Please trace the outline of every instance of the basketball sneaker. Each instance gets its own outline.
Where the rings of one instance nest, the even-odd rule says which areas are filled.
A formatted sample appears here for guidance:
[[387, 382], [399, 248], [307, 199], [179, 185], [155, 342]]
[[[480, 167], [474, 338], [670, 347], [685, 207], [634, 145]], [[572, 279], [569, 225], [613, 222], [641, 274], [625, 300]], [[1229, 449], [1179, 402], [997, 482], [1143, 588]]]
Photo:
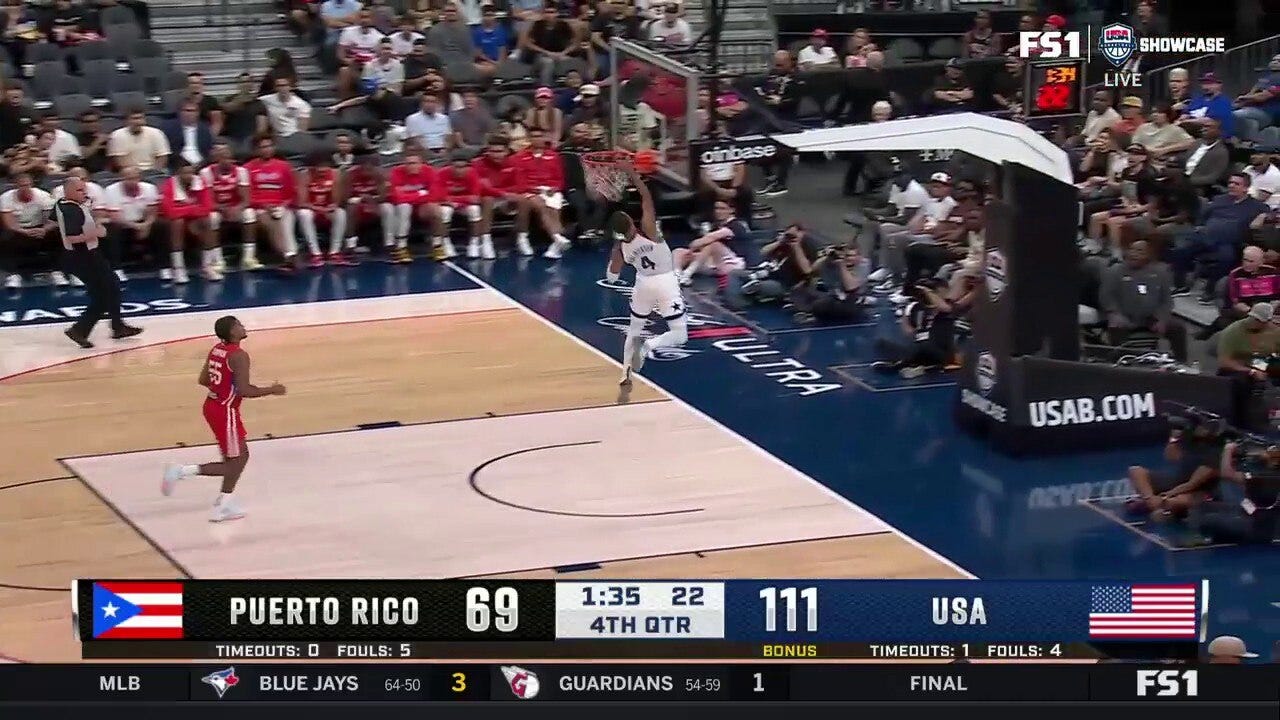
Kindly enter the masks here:
[[414, 261], [412, 256], [407, 248], [396, 248], [392, 253], [392, 262], [398, 264], [410, 264]]
[[448, 258], [443, 243], [437, 240], [433, 242], [432, 249], [432, 259], [436, 261], [443, 261]]
[[543, 256], [545, 259], [560, 259], [563, 255], [564, 250], [568, 249], [573, 244], [566, 238], [561, 237], [553, 240]]
[[491, 237], [487, 236], [481, 239], [481, 257], [484, 259], [491, 260], [496, 258], [496, 254]]
[[7, 276], [5, 283], [5, 288], [12, 290], [17, 290], [22, 288], [23, 282], [21, 275], [14, 273], [12, 273]]
[[265, 266], [255, 257], [247, 257], [241, 261], [241, 269], [245, 271], [250, 271], [250, 272], [263, 270]]
[[50, 279], [53, 285], [57, 287], [64, 287], [68, 285], [69, 281], [63, 272], [59, 271], [54, 271], [50, 273]]
[[325, 263], [324, 256], [318, 253], [310, 256], [309, 263], [309, 267], [316, 269], [324, 267]]
[[210, 264], [202, 267], [202, 277], [207, 281], [214, 282], [218, 282], [224, 279], [222, 272], [218, 269], [216, 265]]
[[238, 505], [233, 498], [229, 498], [223, 502], [214, 506], [210, 518], [210, 522], [220, 522], [236, 520], [245, 517], [245, 513]]
[[175, 464], [167, 464], [162, 475], [161, 491], [163, 496], [171, 496], [177, 483], [184, 478], [181, 465]]
[[469, 241], [467, 246], [466, 253], [467, 258], [472, 259], [476, 259], [480, 257], [480, 242], [478, 237], [472, 237]]
[[172, 273], [173, 281], [178, 284], [187, 284], [189, 281], [188, 273], [185, 267], [173, 268]]
[[445, 257], [444, 259], [450, 259], [455, 258], [458, 254], [450, 238], [446, 236], [443, 240], [442, 245]]
[[158, 276], [161, 281], [172, 281], [173, 277], [173, 274], [171, 269], [167, 267], [159, 268]]
[[516, 244], [516, 248], [518, 253], [523, 256], [532, 256], [534, 252], [527, 236], [523, 235], [517, 235]]
[[619, 382], [619, 386], [628, 386], [632, 384], [632, 369], [630, 366], [624, 365], [622, 371], [622, 375]]
[[84, 285], [83, 281], [77, 276], [73, 274], [68, 278], [71, 286], [74, 287], [83, 287]]

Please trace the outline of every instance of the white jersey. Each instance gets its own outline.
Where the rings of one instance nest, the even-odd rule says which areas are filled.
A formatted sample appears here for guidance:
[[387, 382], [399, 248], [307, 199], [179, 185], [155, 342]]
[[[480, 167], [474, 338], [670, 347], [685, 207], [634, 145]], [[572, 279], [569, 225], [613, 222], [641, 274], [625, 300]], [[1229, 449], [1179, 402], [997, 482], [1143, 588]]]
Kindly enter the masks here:
[[656, 242], [638, 234], [629, 242], [621, 243], [621, 250], [624, 261], [636, 269], [637, 276], [653, 276], [674, 273], [674, 266], [671, 248], [664, 242]]

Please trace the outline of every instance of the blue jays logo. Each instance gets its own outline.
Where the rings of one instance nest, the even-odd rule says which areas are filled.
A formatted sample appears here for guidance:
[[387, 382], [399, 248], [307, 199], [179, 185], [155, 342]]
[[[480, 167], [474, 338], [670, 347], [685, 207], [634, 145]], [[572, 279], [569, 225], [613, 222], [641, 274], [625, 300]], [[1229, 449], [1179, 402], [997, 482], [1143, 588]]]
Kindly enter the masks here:
[[1127, 62], [1137, 49], [1137, 39], [1134, 30], [1129, 26], [1117, 23], [1105, 26], [1100, 30], [1099, 51], [1116, 67], [1121, 67]]
[[239, 678], [236, 674], [233, 666], [224, 670], [214, 672], [202, 678], [202, 682], [211, 686], [217, 694], [218, 698], [222, 698], [226, 693], [230, 689], [239, 683]]

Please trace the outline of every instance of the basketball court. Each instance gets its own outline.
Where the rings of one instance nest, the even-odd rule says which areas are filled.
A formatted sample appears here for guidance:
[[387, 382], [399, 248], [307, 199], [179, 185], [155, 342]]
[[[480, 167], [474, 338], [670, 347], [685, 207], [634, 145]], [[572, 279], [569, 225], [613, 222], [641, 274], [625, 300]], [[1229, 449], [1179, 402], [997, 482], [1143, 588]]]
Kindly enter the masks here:
[[205, 521], [217, 480], [195, 478], [167, 499], [158, 493], [160, 470], [166, 462], [201, 462], [217, 456], [199, 412], [201, 392], [194, 379], [211, 343], [209, 329], [221, 310], [149, 318], [142, 343], [104, 344], [85, 357], [66, 347], [53, 326], [6, 328], [1, 433], [23, 452], [0, 456], [0, 524], [4, 538], [0, 559], [0, 655], [24, 661], [76, 661], [66, 589], [75, 577], [587, 577], [953, 577], [957, 572], [872, 516], [645, 381], [620, 394], [617, 363], [528, 313], [492, 289], [476, 289], [240, 309], [257, 382], [285, 381], [290, 395], [245, 403], [253, 458], [239, 491], [250, 514], [244, 521], [217, 525]]

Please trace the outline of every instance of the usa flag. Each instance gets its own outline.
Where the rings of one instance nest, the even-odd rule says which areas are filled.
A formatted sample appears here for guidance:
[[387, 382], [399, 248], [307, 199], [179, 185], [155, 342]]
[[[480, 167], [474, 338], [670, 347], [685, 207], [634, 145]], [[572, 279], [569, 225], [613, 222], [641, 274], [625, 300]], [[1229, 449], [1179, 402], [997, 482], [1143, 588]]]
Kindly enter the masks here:
[[1195, 638], [1197, 633], [1197, 587], [1193, 584], [1171, 585], [1101, 585], [1092, 587], [1089, 621], [1089, 633], [1091, 637], [1109, 639], [1162, 639]]
[[183, 639], [183, 584], [179, 582], [107, 581], [93, 583], [93, 638], [99, 639]]

